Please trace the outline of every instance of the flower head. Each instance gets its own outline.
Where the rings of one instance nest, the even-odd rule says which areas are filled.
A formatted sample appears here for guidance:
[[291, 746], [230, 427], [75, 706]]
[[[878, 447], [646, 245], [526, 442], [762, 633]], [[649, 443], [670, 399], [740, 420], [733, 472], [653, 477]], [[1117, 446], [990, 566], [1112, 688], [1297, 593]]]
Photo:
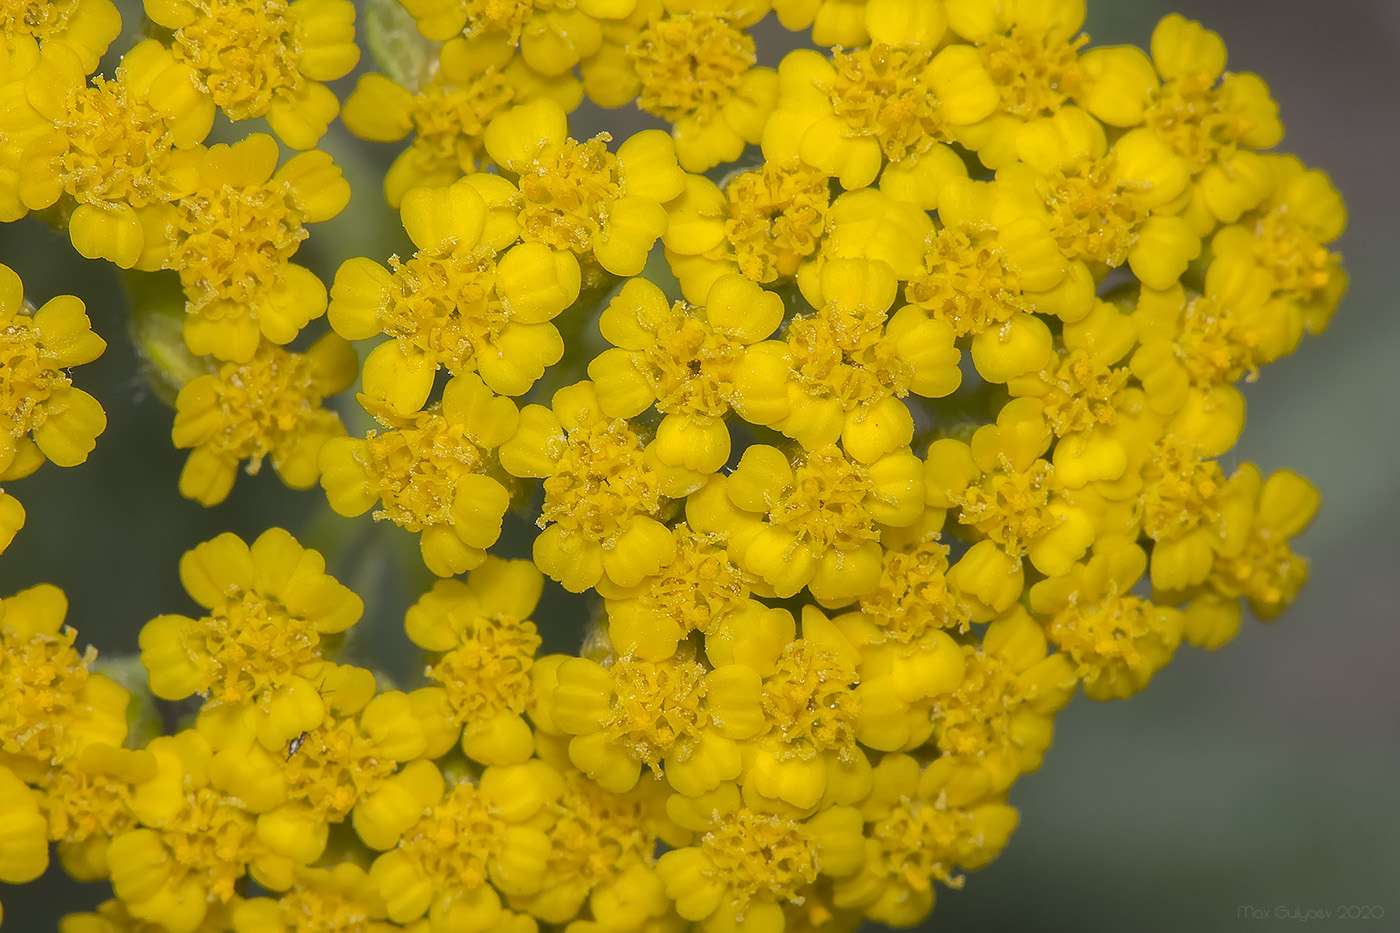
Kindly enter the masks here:
[[224, 707], [230, 716], [247, 706], [255, 709], [257, 738], [267, 749], [283, 749], [291, 739], [322, 722], [326, 707], [315, 680], [326, 664], [321, 651], [321, 636], [341, 632], [358, 620], [364, 608], [361, 599], [324, 572], [324, 560], [318, 552], [304, 548], [283, 529], [270, 529], [250, 546], [228, 532], [187, 552], [181, 560], [180, 575], [187, 592], [210, 613], [198, 619], [180, 615], [162, 615], [150, 621], [141, 631], [142, 662], [149, 674], [153, 693], [167, 699], [181, 699], [195, 693], [204, 694], [206, 708]]
[[342, 77], [359, 61], [359, 50], [354, 41], [355, 8], [348, 0], [276, 0], [253, 5], [236, 0], [147, 0], [146, 13], [155, 22], [174, 31], [173, 55], [195, 87], [234, 121], [264, 116], [280, 139], [294, 149], [311, 149], [321, 137], [340, 108], [334, 94], [321, 82]]

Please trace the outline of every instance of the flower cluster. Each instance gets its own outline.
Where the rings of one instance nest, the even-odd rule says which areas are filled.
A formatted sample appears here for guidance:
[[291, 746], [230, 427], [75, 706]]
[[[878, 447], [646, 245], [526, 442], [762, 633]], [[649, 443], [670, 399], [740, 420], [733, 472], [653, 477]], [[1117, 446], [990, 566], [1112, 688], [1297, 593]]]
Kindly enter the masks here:
[[[342, 110], [352, 134], [401, 147], [382, 184], [413, 251], [342, 260], [329, 286], [293, 258], [311, 226], [346, 209], [351, 185], [317, 143], [341, 108], [331, 88], [359, 59], [347, 0], [146, 0], [155, 35], [128, 51], [111, 79], [90, 75], [119, 25], [107, 0], [63, 0], [0, 16], [0, 218], [38, 210], [64, 224], [78, 252], [178, 283], [177, 326], [136, 328], [156, 378], [174, 391], [173, 444], [189, 451], [178, 491], [211, 507], [267, 458], [288, 487], [315, 488], [341, 517], [383, 519], [413, 534], [432, 584], [403, 615], [421, 674], [397, 687], [348, 648], [365, 603], [287, 530], [213, 538], [185, 554], [179, 575], [198, 611], [152, 618], [139, 634], [149, 697], [182, 718], [174, 732], [126, 744], [125, 689], [89, 669], [55, 588], [41, 585], [0, 602], [0, 880], [26, 881], [44, 870], [50, 841], [74, 878], [109, 880], [116, 899], [65, 921], [68, 931], [535, 931], [851, 929], [864, 920], [909, 927], [1004, 848], [1019, 820], [1006, 795], [1050, 748], [1055, 716], [1078, 689], [1100, 701], [1140, 692], [1183, 644], [1217, 648], [1240, 629], [1244, 603], [1266, 620], [1289, 606], [1308, 574], [1291, 544], [1317, 511], [1318, 492], [1298, 474], [1221, 466], [1246, 421], [1240, 383], [1326, 328], [1347, 283], [1335, 252], [1346, 211], [1326, 175], [1280, 153], [1277, 108], [1258, 76], [1227, 72], [1221, 37], [1175, 14], [1156, 26], [1150, 49], [1089, 47], [1080, 0], [866, 0], [405, 0], [370, 23], [382, 73], [363, 74]], [[1, 265], [0, 480], [84, 461], [106, 418], [65, 372], [104, 350], [71, 296], [29, 309], [15, 274]], [[572, 135], [568, 115], [586, 96], [605, 109], [632, 103], [670, 125], [624, 137]], [[587, 607], [578, 655], [541, 654], [550, 588]], [[817, 44], [761, 67], [752, 27], [770, 13]], [[217, 110], [233, 121], [265, 116], [274, 134], [206, 146]], [[0, 495], [0, 539], [8, 543], [24, 512]], [[358, 381], [358, 413], [326, 406]]]

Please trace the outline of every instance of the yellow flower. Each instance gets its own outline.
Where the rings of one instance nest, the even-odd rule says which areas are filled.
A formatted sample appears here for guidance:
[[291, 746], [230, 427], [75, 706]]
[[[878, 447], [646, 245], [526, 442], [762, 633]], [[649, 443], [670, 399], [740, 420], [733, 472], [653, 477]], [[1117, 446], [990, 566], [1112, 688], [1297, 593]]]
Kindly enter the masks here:
[[985, 0], [951, 0], [944, 4], [950, 30], [974, 45], [1001, 98], [995, 112], [986, 119], [957, 131], [957, 140], [976, 153], [983, 164], [994, 169], [1015, 159], [1015, 132], [1024, 122], [1052, 114], [1078, 94], [1085, 77], [1079, 51], [1089, 38], [1079, 33], [1085, 17], [1085, 0], [1051, 0], [1047, 3], [1025, 2], [996, 3]]
[[231, 929], [237, 933], [310, 933], [333, 929], [353, 930], [357, 933], [390, 933], [401, 928], [386, 921], [387, 912], [383, 901], [371, 883], [366, 871], [355, 863], [341, 862], [329, 869], [301, 868], [291, 889], [277, 898], [259, 897], [240, 902], [233, 908]]
[[236, 886], [249, 870], [263, 884], [284, 888], [282, 878], [291, 868], [265, 849], [257, 837], [255, 819], [234, 800], [209, 786], [207, 767], [211, 748], [193, 729], [173, 735], [154, 738], [146, 748], [157, 761], [155, 773], [133, 787], [133, 809], [142, 824], [114, 837], [107, 853], [114, 892], [133, 918], [156, 923], [171, 933], [195, 933], [211, 911], [217, 911], [236, 898]]
[[533, 895], [546, 885], [545, 870], [553, 850], [546, 831], [552, 820], [551, 805], [560, 795], [563, 781], [556, 770], [539, 759], [520, 764], [488, 767], [476, 784], [464, 781], [446, 790], [439, 777], [435, 793], [421, 805], [422, 817], [406, 831], [399, 846], [377, 857], [370, 869], [370, 878], [386, 905], [390, 920], [405, 925], [427, 914], [430, 933], [482, 933], [489, 930], [516, 928], [502, 907], [501, 896], [518, 897]]
[[198, 159], [198, 181], [193, 190], [169, 207], [153, 210], [147, 229], [165, 229], [164, 239], [147, 236], [141, 267], [177, 270], [187, 296], [184, 338], [192, 353], [245, 363], [251, 359], [262, 337], [277, 345], [289, 343], [307, 323], [325, 312], [326, 288], [312, 272], [288, 261], [308, 235], [303, 224], [322, 222], [338, 215], [350, 199], [350, 186], [326, 153], [315, 151], [295, 156], [274, 173], [279, 153], [275, 140], [265, 134], [254, 134], [233, 145], [212, 147]]
[[390, 430], [369, 433], [365, 438], [338, 437], [328, 440], [321, 449], [318, 462], [322, 484], [333, 509], [344, 516], [359, 516], [381, 501], [383, 507], [374, 513], [376, 520], [388, 520], [420, 536], [420, 549], [427, 567], [438, 576], [450, 576], [481, 565], [487, 548], [496, 542], [511, 497], [489, 454], [515, 433], [520, 414], [511, 400], [495, 396], [474, 373], [454, 376], [444, 389], [442, 403], [404, 419], [380, 416]]
[[[929, 628], [911, 638], [902, 633], [893, 637], [873, 618], [861, 612], [845, 613], [828, 622], [812, 607], [804, 607], [803, 622], [804, 639], [823, 642], [825, 651], [835, 648], [846, 665], [853, 666], [855, 688], [847, 701], [846, 726], [863, 746], [880, 751], [906, 751], [925, 744], [932, 730], [931, 716], [942, 702], [939, 698], [953, 690], [964, 677], [964, 658], [956, 642], [945, 632]], [[843, 761], [845, 773], [840, 775], [845, 786], [834, 788], [845, 797], [837, 802], [854, 802], [868, 790], [869, 765], [863, 754], [856, 756], [848, 753]], [[837, 776], [828, 761], [828, 778]]]
[[710, 672], [696, 661], [673, 657], [657, 663], [622, 657], [607, 668], [585, 658], [568, 658], [557, 665], [552, 695], [541, 699], [552, 727], [572, 736], [567, 751], [571, 762], [610, 793], [625, 793], [637, 785], [644, 764], [679, 792], [694, 797], [740, 775], [740, 748], [735, 742], [752, 737], [761, 726], [758, 675], [739, 665]]
[[560, 390], [552, 398], [552, 408], [532, 404], [521, 411], [520, 426], [512, 438], [500, 447], [501, 464], [512, 476], [543, 478], [544, 499], [537, 523], [543, 530], [532, 545], [536, 566], [571, 592], [581, 592], [605, 580], [618, 587], [634, 586], [675, 559], [674, 533], [657, 519], [669, 494], [682, 496], [696, 485], [687, 477], [695, 475], [681, 468], [666, 468], [641, 441], [627, 420], [607, 417], [592, 383], [584, 381]]
[[641, 272], [653, 243], [667, 230], [667, 215], [662, 205], [681, 194], [687, 177], [676, 161], [676, 146], [662, 130], [645, 130], [626, 139], [614, 154], [605, 147], [611, 138], [605, 133], [583, 143], [568, 137], [566, 113], [554, 100], [542, 99], [515, 107], [493, 120], [485, 132], [485, 149], [498, 166], [515, 176], [518, 193], [520, 239], [590, 258], [610, 274], [627, 277]]
[[22, 152], [14, 179], [21, 208], [41, 211], [67, 196], [77, 203], [69, 220], [69, 233], [76, 250], [87, 258], [105, 258], [126, 269], [137, 263], [146, 244], [141, 215], [152, 205], [174, 201], [191, 192], [197, 183], [197, 150], [213, 123], [214, 107], [169, 91], [180, 87], [160, 79], [173, 60], [169, 52], [152, 39], [126, 52], [112, 82], [99, 77], [89, 87], [76, 63], [56, 56], [52, 62], [43, 61], [29, 74], [27, 98], [40, 129], [17, 127], [29, 140]]
[[998, 855], [1018, 823], [1018, 814], [999, 797], [955, 782], [944, 759], [937, 760], [921, 769], [916, 759], [903, 754], [886, 756], [875, 769], [874, 790], [860, 806], [861, 817], [868, 826], [859, 871], [834, 882], [833, 901], [838, 907], [859, 908], [867, 918], [901, 928], [919, 923], [933, 907], [935, 879], [952, 888], [960, 888], [964, 879], [955, 870], [980, 868]]
[[1195, 181], [1184, 214], [1205, 234], [1216, 220], [1231, 223], [1268, 193], [1268, 173], [1261, 170], [1263, 160], [1251, 150], [1273, 148], [1284, 135], [1277, 108], [1263, 80], [1249, 72], [1225, 72], [1226, 49], [1219, 35], [1176, 13], [1160, 20], [1151, 38], [1151, 61], [1136, 47], [1093, 49], [1083, 55], [1084, 86], [1079, 97], [1082, 106], [1104, 122], [1117, 127], [1145, 126], [1189, 163]]
[[1245, 597], [1257, 618], [1271, 619], [1289, 606], [1308, 577], [1308, 562], [1290, 549], [1289, 540], [1301, 532], [1311, 521], [1319, 505], [1319, 493], [1307, 480], [1289, 470], [1276, 471], [1264, 481], [1255, 465], [1243, 464], [1237, 474], [1241, 490], [1241, 505], [1227, 520], [1226, 539], [1239, 544], [1217, 555], [1207, 582], [1208, 587], [1228, 599]]
[[121, 18], [116, 6], [107, 0], [19, 0], [7, 4], [0, 11], [0, 32], [6, 42], [17, 46], [26, 40], [37, 43], [41, 50], [53, 44], [62, 46], [76, 54], [85, 72], [91, 73], [111, 43], [121, 32]]
[[774, 594], [786, 599], [806, 587], [822, 605], [842, 605], [875, 590], [880, 581], [882, 558], [878, 541], [881, 525], [900, 527], [914, 523], [922, 513], [921, 463], [906, 448], [895, 450], [863, 465], [833, 445], [790, 455], [767, 445], [751, 445], [728, 478], [717, 477], [687, 499], [687, 518], [693, 528], [720, 534], [738, 565], [763, 580]]
[[556, 763], [564, 782], [547, 832], [553, 849], [545, 872], [551, 883], [533, 895], [513, 898], [511, 902], [547, 924], [563, 924], [576, 918], [587, 898], [596, 926], [585, 920], [572, 922], [567, 929], [576, 933], [643, 930], [660, 932], [678, 929], [679, 923], [653, 866], [658, 838], [675, 843], [689, 842], [690, 834], [672, 823], [664, 812], [668, 786], [659, 778], [645, 777], [630, 791], [620, 794], [607, 791], [565, 762]]
[[733, 176], [723, 188], [701, 176], [688, 176], [683, 194], [668, 204], [669, 224], [663, 239], [668, 262], [687, 300], [699, 304], [715, 280], [727, 273], [738, 272], [759, 285], [795, 277], [800, 264], [817, 252], [826, 226], [830, 198], [827, 174], [794, 158], [780, 162], [766, 161], [757, 169]]
[[1159, 440], [1141, 468], [1143, 484], [1140, 496], [1141, 529], [1154, 543], [1151, 556], [1151, 577], [1154, 587], [1163, 590], [1182, 590], [1205, 581], [1218, 551], [1234, 552], [1241, 546], [1249, 509], [1249, 480], [1238, 475], [1227, 481], [1219, 463], [1203, 455], [1199, 448], [1178, 436], [1170, 433]]
[[932, 740], [958, 780], [972, 786], [985, 783], [992, 792], [1003, 792], [1021, 774], [1036, 770], [1051, 742], [1054, 714], [1070, 700], [1078, 683], [1073, 662], [1064, 653], [1047, 653], [1049, 646], [1042, 627], [1020, 606], [989, 624], [979, 646], [964, 645], [965, 674], [961, 683], [932, 707]]
[[682, 919], [704, 923], [703, 929], [783, 931], [785, 924], [781, 903], [800, 899], [803, 891], [821, 877], [841, 878], [859, 871], [864, 857], [860, 814], [849, 805], [826, 808], [807, 819], [754, 808], [744, 802], [737, 786], [728, 782], [695, 801], [673, 796], [667, 811], [682, 826], [697, 833], [697, 840], [689, 846], [673, 848], [658, 859], [657, 870]]
[[1272, 177], [1272, 191], [1259, 206], [1258, 212], [1239, 224], [1223, 228], [1212, 238], [1211, 247], [1217, 262], [1234, 265], [1259, 265], [1272, 277], [1273, 297], [1298, 307], [1304, 328], [1313, 335], [1324, 331], [1346, 289], [1348, 280], [1339, 256], [1326, 247], [1344, 231], [1348, 215], [1340, 196], [1324, 171], [1308, 169], [1294, 157], [1264, 156], [1266, 169]]
[[[931, 444], [926, 461], [928, 504], [937, 508], [957, 508], [959, 524], [969, 526], [976, 537], [990, 540], [1017, 564], [1024, 554], [1040, 572], [1052, 575], [1064, 574], [1094, 540], [1094, 528], [1088, 516], [1062, 496], [1053, 465], [1042, 458], [1053, 439], [1039, 400], [1015, 398], [1001, 409], [996, 424], [979, 427], [969, 443], [946, 437]], [[993, 606], [999, 612], [1007, 606]]]
[[[870, 767], [865, 752], [855, 744], [864, 713], [861, 690], [857, 690], [859, 654], [843, 633], [813, 606], [803, 607], [801, 636], [787, 643], [771, 664], [761, 663], [755, 673], [763, 676], [761, 699], [761, 729], [745, 746], [745, 764], [741, 782], [746, 799], [778, 807], [778, 800], [802, 811], [821, 805], [853, 803], [866, 793]], [[717, 672], [733, 678], [752, 662], [718, 667]]]
[[1015, 144], [1018, 160], [999, 168], [996, 179], [999, 203], [993, 220], [1000, 228], [1016, 220], [1041, 224], [1067, 261], [1081, 260], [1099, 266], [1118, 267], [1126, 262], [1144, 284], [1161, 290], [1172, 285], [1201, 250], [1198, 236], [1187, 222], [1170, 214], [1171, 202], [1188, 189], [1190, 166], [1147, 129], [1137, 128], [1121, 136], [1109, 147], [1103, 125], [1081, 109], [1064, 106], [1051, 117], [1030, 121], [1017, 131]]
[[1120, 538], [1104, 538], [1095, 543], [1094, 554], [1087, 562], [1075, 564], [1065, 574], [1052, 576], [1029, 588], [1030, 608], [1045, 619], [1048, 638], [1074, 662], [1086, 694], [1096, 700], [1128, 697], [1144, 688], [1154, 673], [1170, 660], [1183, 634], [1183, 615], [1178, 610], [1159, 606], [1130, 594], [1148, 566], [1143, 549]]
[[247, 473], [256, 474], [266, 456], [284, 483], [298, 489], [314, 487], [320, 474], [317, 457], [325, 441], [345, 434], [338, 415], [322, 406], [324, 397], [344, 390], [353, 382], [358, 368], [353, 348], [339, 336], [328, 334], [301, 355], [264, 342], [248, 363], [223, 363], [218, 373], [195, 377], [179, 391], [172, 435], [176, 448], [193, 448], [180, 477], [180, 492], [210, 507], [223, 501], [231, 490], [240, 461], [248, 461]]
[[420, 87], [413, 91], [380, 74], [363, 74], [344, 106], [342, 119], [348, 129], [361, 138], [378, 142], [397, 142], [412, 134], [412, 144], [401, 152], [384, 176], [384, 189], [389, 204], [398, 209], [406, 192], [415, 186], [446, 186], [478, 168], [483, 155], [483, 132], [487, 124], [511, 105], [540, 97], [551, 97], [566, 110], [572, 111], [583, 97], [580, 82], [569, 73], [546, 78], [533, 70], [522, 58], [511, 55], [509, 47], [473, 42], [459, 36], [448, 40], [439, 51], [436, 72]]
[[595, 888], [588, 898], [589, 919], [577, 919], [567, 924], [566, 933], [624, 933], [628, 931], [643, 931], [647, 933], [676, 933], [685, 928], [685, 923], [675, 912], [664, 885], [654, 868], [635, 863], [612, 880]]
[[469, 574], [465, 583], [457, 580], [440, 580], [408, 610], [404, 624], [410, 640], [432, 654], [426, 677], [442, 685], [452, 710], [454, 725], [461, 730], [462, 749], [469, 757], [489, 765], [516, 764], [531, 757], [535, 740], [522, 714], [533, 699], [530, 671], [541, 640], [530, 618], [543, 589], [543, 577], [528, 560], [506, 561], [492, 557]]
[[928, 398], [951, 394], [962, 381], [952, 328], [912, 305], [888, 314], [898, 289], [894, 274], [886, 263], [836, 258], [822, 265], [818, 291], [810, 296], [816, 312], [798, 315], [788, 323], [784, 340], [757, 344], [738, 364], [734, 378], [734, 406], [748, 422], [775, 428], [812, 451], [840, 441], [846, 453], [861, 464], [870, 464], [912, 441], [914, 427], [912, 415], [901, 399], [911, 393]]
[[957, 129], [988, 117], [998, 107], [999, 95], [974, 48], [952, 44], [934, 54], [934, 44], [893, 45], [883, 42], [849, 52], [835, 50], [830, 60], [813, 51], [801, 50], [787, 54], [779, 66], [779, 103], [765, 126], [762, 142], [764, 158], [777, 161], [796, 157], [836, 176], [846, 190], [870, 186], [886, 163], [912, 162], [904, 171], [917, 171], [913, 166], [940, 142], [950, 142]]
[[498, 203], [508, 201], [509, 186], [494, 176], [472, 175], [446, 188], [417, 188], [405, 195], [401, 210], [403, 224], [418, 250], [406, 263], [391, 258], [391, 272], [368, 258], [352, 259], [341, 266], [332, 289], [328, 317], [337, 334], [355, 341], [383, 333], [391, 339], [374, 347], [363, 365], [364, 394], [402, 418], [411, 416], [425, 405], [439, 367], [457, 375], [475, 370], [495, 393], [520, 396], [563, 354], [563, 342], [551, 320], [576, 300], [580, 286], [580, 269], [572, 253], [533, 242], [514, 245], [519, 228]]
[[[73, 386], [67, 369], [96, 360], [107, 346], [92, 330], [82, 300], [72, 296], [58, 296], [32, 312], [24, 300], [21, 279], [9, 268], [0, 263], [0, 481], [19, 479], [36, 470], [46, 459], [65, 467], [84, 463], [106, 425], [106, 415], [96, 398]], [[17, 523], [10, 519], [16, 529], [23, 519], [22, 509]]]
[[77, 632], [63, 625], [68, 603], [61, 589], [42, 583], [0, 600], [0, 750], [7, 766], [27, 781], [41, 782], [51, 766], [59, 765], [76, 755], [90, 742], [120, 746], [127, 734], [126, 711], [129, 693], [105, 676], [88, 672], [97, 655], [91, 647], [80, 655], [73, 647]]
[[682, 522], [675, 527], [676, 559], [633, 587], [605, 589], [608, 636], [617, 653], [650, 661], [662, 661], [674, 655], [680, 642], [694, 630], [708, 636], [715, 633], [731, 613], [763, 607], [749, 598], [751, 578], [732, 561], [719, 536], [697, 532]]
[[313, 863], [324, 854], [330, 826], [353, 815], [353, 826], [363, 843], [375, 849], [389, 849], [422, 812], [410, 802], [415, 788], [436, 773], [426, 761], [399, 768], [400, 764], [417, 758], [427, 750], [431, 723], [423, 722], [413, 696], [394, 690], [375, 695], [374, 675], [361, 668], [325, 666], [318, 685], [326, 707], [324, 718], [280, 747], [270, 749], [259, 743], [257, 711], [249, 705], [206, 708], [198, 717], [197, 728], [214, 752], [208, 764], [210, 785], [238, 800], [246, 811], [257, 814], [258, 839], [272, 852], [301, 866]]
[[880, 640], [907, 643], [919, 642], [930, 630], [967, 630], [969, 618], [967, 609], [947, 580], [949, 547], [939, 541], [944, 515], [942, 510], [928, 509], [920, 520], [907, 527], [886, 529], [881, 536], [883, 551], [881, 578], [876, 590], [859, 598], [860, 611], [878, 627]]
[[8, 884], [26, 883], [40, 876], [48, 866], [48, 840], [45, 833], [45, 820], [41, 814], [39, 796], [8, 768], [0, 764], [0, 880]]
[[359, 51], [354, 41], [355, 6], [348, 0], [272, 0], [254, 5], [238, 0], [145, 0], [146, 14], [156, 23], [173, 31], [173, 51], [183, 77], [234, 121], [263, 116], [280, 139], [294, 149], [312, 149], [340, 108], [336, 97], [322, 82], [344, 77], [359, 60]]
[[317, 551], [303, 548], [284, 530], [275, 528], [261, 534], [251, 547], [229, 532], [189, 550], [180, 561], [180, 578], [190, 596], [210, 613], [198, 619], [177, 615], [161, 615], [147, 623], [140, 633], [141, 659], [149, 674], [152, 692], [164, 699], [179, 700], [196, 693], [204, 694], [206, 709], [225, 707], [228, 715], [236, 716], [244, 705], [256, 708], [256, 738], [269, 750], [283, 749], [295, 736], [322, 723], [326, 706], [315, 680], [326, 666], [321, 653], [321, 636], [341, 632], [357, 621], [364, 609], [360, 598], [324, 572], [324, 560]]
[[1142, 289], [1133, 317], [1139, 333], [1139, 348], [1132, 357], [1132, 368], [1147, 390], [1153, 408], [1164, 415], [1171, 412], [1188, 385], [1202, 387], [1234, 383], [1246, 376], [1257, 376], [1258, 367], [1290, 353], [1302, 337], [1303, 325], [1300, 310], [1294, 302], [1274, 297], [1268, 272], [1254, 263], [1216, 259], [1207, 269], [1202, 295], [1189, 294], [1179, 283], [1164, 291]]
[[997, 328], [1029, 310], [1029, 302], [1023, 295], [1023, 284], [1014, 259], [1009, 256], [999, 237], [946, 226], [926, 238], [920, 268], [909, 279], [905, 289], [905, 300], [925, 310], [935, 319], [948, 322], [957, 337], [980, 334], [985, 330]]
[[625, 33], [625, 38], [612, 40], [581, 67], [589, 94], [602, 106], [620, 106], [635, 100], [639, 109], [670, 122], [680, 164], [687, 172], [702, 172], [740, 157], [745, 145], [758, 143], [777, 96], [777, 74], [772, 68], [758, 67], [754, 40], [725, 12], [682, 8], [651, 17]]
[[149, 751], [126, 749], [103, 742], [94, 742], [85, 746], [44, 781], [44, 801], [49, 837], [57, 843], [57, 851], [65, 871], [77, 880], [95, 880], [106, 878], [110, 872], [107, 853], [112, 837], [133, 828], [137, 820], [132, 808], [132, 786], [153, 778], [156, 771], [156, 761]]
[[700, 308], [681, 301], [669, 306], [660, 288], [641, 278], [631, 279], [603, 311], [598, 323], [603, 336], [617, 348], [602, 352], [588, 367], [603, 412], [610, 417], [633, 418], [653, 405], [664, 415], [657, 428], [655, 450], [661, 463], [702, 473], [714, 473], [730, 458], [731, 440], [723, 419], [735, 401], [734, 373], [754, 344], [773, 333], [784, 319], [782, 300], [735, 273], [715, 280]]

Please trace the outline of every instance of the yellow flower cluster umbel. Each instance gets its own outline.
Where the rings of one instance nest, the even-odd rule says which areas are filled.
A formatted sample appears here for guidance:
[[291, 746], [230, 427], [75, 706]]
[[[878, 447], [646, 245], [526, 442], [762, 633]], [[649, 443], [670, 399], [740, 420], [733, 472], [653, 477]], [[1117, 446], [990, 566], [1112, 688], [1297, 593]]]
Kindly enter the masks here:
[[[152, 27], [109, 77], [92, 74], [122, 24], [109, 0], [0, 1], [0, 220], [35, 212], [66, 229], [78, 253], [179, 283], [179, 324], [141, 347], [174, 396], [173, 445], [190, 451], [178, 492], [212, 507], [266, 460], [290, 487], [320, 487], [334, 512], [392, 522], [412, 534], [434, 583], [403, 617], [423, 673], [410, 684], [339, 659], [365, 603], [280, 527], [247, 542], [227, 532], [188, 551], [178, 571], [194, 606], [150, 620], [140, 632], [140, 706], [160, 705], [171, 734], [128, 736], [127, 692], [77, 649], [62, 592], [43, 583], [0, 601], [0, 881], [30, 881], [55, 857], [75, 879], [110, 881], [113, 900], [62, 920], [62, 933], [415, 933], [850, 930], [866, 920], [910, 927], [930, 913], [936, 892], [997, 857], [1019, 820], [1006, 795], [1050, 747], [1054, 716], [1078, 689], [1101, 701], [1139, 692], [1184, 643], [1214, 649], [1236, 635], [1244, 603], [1267, 620], [1294, 600], [1308, 569], [1289, 544], [1317, 511], [1318, 493], [1297, 474], [1220, 465], [1245, 427], [1240, 383], [1326, 327], [1347, 284], [1335, 252], [1346, 211], [1326, 175], [1271, 149], [1283, 136], [1274, 101], [1257, 75], [1228, 72], [1221, 37], [1175, 14], [1160, 21], [1146, 51], [1089, 45], [1075, 0], [390, 0], [370, 11], [378, 63], [341, 102], [330, 86], [360, 59], [348, 0], [145, 0]], [[85, 460], [107, 419], [68, 372], [104, 351], [76, 297], [27, 305], [17, 274], [0, 265], [0, 481]], [[337, 115], [361, 139], [400, 146], [380, 192], [399, 213], [411, 253], [343, 258], [329, 283], [294, 259], [310, 228], [347, 208], [352, 187], [318, 142]], [[586, 97], [604, 109], [633, 104], [671, 129], [572, 136], [567, 115]], [[763, 67], [751, 28], [769, 15], [816, 44]], [[232, 122], [264, 117], [272, 132], [207, 146], [217, 112]], [[582, 595], [577, 619], [537, 614], [548, 587]], [[542, 631], [573, 631], [578, 655], [540, 654]], [[9, 544], [25, 513], [0, 492], [0, 543]], [[532, 560], [493, 555], [533, 526]], [[360, 415], [327, 405], [357, 382]]]

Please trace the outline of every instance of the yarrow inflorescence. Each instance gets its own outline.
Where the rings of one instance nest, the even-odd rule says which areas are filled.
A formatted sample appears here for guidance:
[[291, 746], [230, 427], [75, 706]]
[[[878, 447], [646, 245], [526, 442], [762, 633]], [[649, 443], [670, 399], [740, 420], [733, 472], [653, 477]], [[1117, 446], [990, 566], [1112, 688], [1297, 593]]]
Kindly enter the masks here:
[[[851, 930], [866, 920], [910, 927], [1006, 846], [1019, 818], [1007, 792], [1048, 753], [1056, 714], [1078, 689], [1101, 701], [1141, 692], [1183, 644], [1215, 649], [1236, 635], [1245, 613], [1274, 618], [1306, 582], [1308, 562], [1291, 547], [1320, 504], [1307, 479], [1225, 459], [1246, 425], [1240, 385], [1327, 328], [1348, 282], [1333, 250], [1347, 213], [1326, 174], [1280, 152], [1279, 110], [1259, 76], [1228, 71], [1222, 38], [1177, 14], [1161, 20], [1144, 50], [1091, 45], [1081, 0], [374, 0], [361, 12], [376, 70], [339, 85], [361, 57], [347, 0], [145, 0], [146, 30], [108, 75], [94, 73], [122, 24], [108, 0], [0, 1], [0, 221], [35, 214], [140, 283], [132, 330], [149, 379], [171, 403], [180, 495], [215, 508], [262, 465], [348, 522], [393, 524], [412, 535], [411, 572], [382, 536], [353, 560], [317, 527], [215, 537], [186, 552], [178, 576], [193, 603], [148, 620], [139, 633], [139, 677], [111, 675], [66, 623], [64, 593], [41, 583], [0, 601], [0, 882], [32, 881], [56, 858], [74, 879], [110, 882], [113, 899], [62, 921], [65, 933], [622, 931]], [[0, 482], [86, 461], [107, 421], [77, 370], [106, 349], [75, 296], [28, 302], [18, 274], [0, 264]], [[318, 226], [352, 210], [352, 190], [396, 209], [402, 229], [367, 231], [377, 255], [349, 256]], [[316, 147], [339, 115], [350, 134], [396, 151], [376, 189]], [[378, 661], [385, 597], [366, 567], [400, 575], [410, 675]], [[668, 126], [622, 136], [570, 126], [585, 96], [604, 109], [632, 104]], [[770, 15], [807, 44], [768, 66], [754, 27]], [[0, 551], [23, 529], [25, 509], [0, 489]], [[273, 132], [237, 134], [254, 117]]]

